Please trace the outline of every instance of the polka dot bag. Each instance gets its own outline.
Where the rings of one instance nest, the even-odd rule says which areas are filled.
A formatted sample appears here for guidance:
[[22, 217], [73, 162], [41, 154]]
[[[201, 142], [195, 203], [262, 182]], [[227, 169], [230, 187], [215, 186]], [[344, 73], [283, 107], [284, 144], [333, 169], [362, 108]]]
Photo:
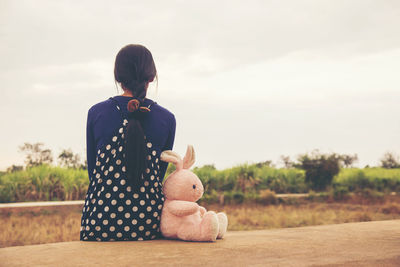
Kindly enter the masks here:
[[156, 150], [152, 150], [152, 143], [146, 139], [148, 152], [147, 161], [147, 165], [152, 167], [147, 169], [143, 175], [144, 181], [139, 191], [134, 193], [131, 187], [127, 183], [127, 176], [125, 163], [124, 142], [124, 138], [128, 121], [123, 114], [116, 100], [110, 97], [115, 103], [117, 108], [120, 112], [122, 118], [120, 127], [114, 133], [109, 141], [97, 151], [95, 168], [93, 170], [92, 180], [89, 185], [82, 214], [80, 233], [80, 240], [87, 241], [108, 241], [131, 240], [147, 240], [157, 238], [161, 236], [159, 228], [161, 212], [164, 200], [162, 192], [162, 184], [159, 178], [159, 156]]

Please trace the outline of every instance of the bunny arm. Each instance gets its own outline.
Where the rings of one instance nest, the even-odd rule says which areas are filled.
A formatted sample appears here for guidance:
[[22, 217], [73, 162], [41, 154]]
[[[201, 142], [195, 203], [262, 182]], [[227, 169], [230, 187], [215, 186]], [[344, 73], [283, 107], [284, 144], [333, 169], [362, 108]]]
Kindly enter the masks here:
[[202, 217], [206, 212], [207, 211], [204, 207], [200, 206], [199, 209], [200, 207], [200, 213]]
[[171, 200], [166, 207], [168, 211], [172, 213], [173, 215], [181, 217], [184, 216], [190, 215], [196, 213], [199, 209], [200, 206], [197, 203], [193, 202], [177, 200]]

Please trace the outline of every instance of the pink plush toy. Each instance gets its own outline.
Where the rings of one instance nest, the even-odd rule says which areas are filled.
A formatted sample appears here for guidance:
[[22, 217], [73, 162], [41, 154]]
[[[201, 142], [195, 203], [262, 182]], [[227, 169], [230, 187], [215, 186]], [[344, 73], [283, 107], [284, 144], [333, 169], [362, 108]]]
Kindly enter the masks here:
[[193, 146], [188, 146], [186, 154], [183, 160], [174, 152], [169, 150], [161, 152], [161, 160], [172, 163], [176, 166], [176, 170], [172, 173], [164, 180], [163, 189], [165, 200], [161, 216], [160, 228], [164, 237], [174, 239], [179, 239], [187, 241], [214, 241], [224, 237], [227, 229], [228, 220], [226, 214], [221, 212], [217, 214], [212, 211], [208, 211], [203, 207], [200, 206], [195, 202], [202, 197], [204, 190], [203, 186], [199, 178], [192, 172], [188, 169], [195, 163], [195, 156]]

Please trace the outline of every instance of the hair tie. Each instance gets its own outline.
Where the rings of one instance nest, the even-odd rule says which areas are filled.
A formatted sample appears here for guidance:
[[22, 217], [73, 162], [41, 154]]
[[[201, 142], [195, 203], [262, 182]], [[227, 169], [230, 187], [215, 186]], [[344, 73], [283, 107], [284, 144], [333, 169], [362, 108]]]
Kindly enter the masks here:
[[134, 112], [138, 109], [140, 104], [139, 100], [135, 99], [133, 99], [129, 101], [127, 105], [127, 110], [130, 112]]
[[151, 111], [149, 107], [146, 107], [142, 106], [142, 108], [141, 106], [139, 110], [142, 112], [150, 112]]
[[144, 113], [149, 112], [151, 111], [150, 107], [151, 105], [147, 106], [149, 107], [141, 106], [140, 105], [140, 101], [137, 99], [133, 99], [129, 101], [127, 105], [127, 110], [131, 113], [135, 112], [135, 111], [139, 110], [139, 111]]

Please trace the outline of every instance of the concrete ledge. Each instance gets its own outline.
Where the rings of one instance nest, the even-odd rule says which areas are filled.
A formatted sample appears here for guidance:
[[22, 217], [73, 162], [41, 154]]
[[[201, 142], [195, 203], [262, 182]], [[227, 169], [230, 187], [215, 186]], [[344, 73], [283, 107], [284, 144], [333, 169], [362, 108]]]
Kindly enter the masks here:
[[168, 240], [111, 242], [83, 242], [79, 241], [4, 248], [0, 249], [0, 266], [96, 266], [100, 265], [129, 266], [165, 265], [170, 266], [269, 266], [308, 266], [312, 265], [347, 266], [400, 266], [400, 220], [355, 223], [271, 230], [229, 232], [226, 238], [215, 243], [199, 243]]
[[[72, 206], [79, 205], [83, 206], [84, 204], [84, 200], [73, 200], [69, 201], [47, 201], [25, 202], [20, 202], [4, 203], [0, 203], [0, 209], [21, 208], [27, 208], [34, 207], [32, 208], [41, 207], [64, 206]], [[309, 194], [307, 193], [298, 193], [294, 194], [276, 194], [276, 197], [279, 198], [285, 199], [290, 198], [305, 198], [309, 196]]]
[[41, 207], [63, 206], [70, 206], [79, 205], [83, 206], [84, 204], [84, 200], [74, 200], [72, 201], [52, 201], [32, 202], [24, 202], [4, 203], [0, 203], [0, 209], [20, 208]]

